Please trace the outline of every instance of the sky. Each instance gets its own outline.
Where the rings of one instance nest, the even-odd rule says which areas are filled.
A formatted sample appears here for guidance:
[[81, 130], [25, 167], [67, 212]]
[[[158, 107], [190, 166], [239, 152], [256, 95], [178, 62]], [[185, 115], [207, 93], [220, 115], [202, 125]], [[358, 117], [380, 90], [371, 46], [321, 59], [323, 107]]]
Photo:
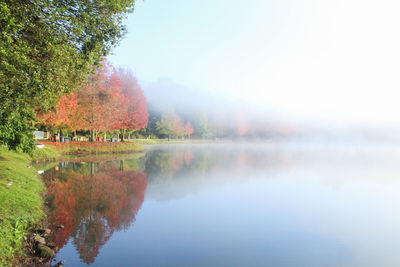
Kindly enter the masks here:
[[233, 0], [138, 0], [133, 14], [128, 15], [126, 22], [128, 33], [109, 59], [114, 65], [132, 68], [140, 83], [149, 83], [168, 78], [175, 83], [206, 93], [210, 98], [221, 96], [240, 105], [253, 106], [261, 115], [273, 111], [295, 119], [340, 123], [362, 123], [374, 125], [400, 125], [399, 91], [400, 87], [400, 15], [400, 2], [392, 0], [373, 1], [369, 0]]

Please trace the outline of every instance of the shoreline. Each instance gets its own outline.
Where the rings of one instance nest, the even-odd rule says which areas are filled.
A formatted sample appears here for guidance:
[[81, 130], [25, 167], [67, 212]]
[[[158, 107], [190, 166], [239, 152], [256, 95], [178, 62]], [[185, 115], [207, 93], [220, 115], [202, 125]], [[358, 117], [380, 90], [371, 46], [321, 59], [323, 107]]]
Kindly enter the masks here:
[[[147, 146], [162, 144], [198, 143], [205, 140], [187, 139], [183, 140], [179, 139], [153, 139], [149, 140], [139, 140], [119, 142], [79, 142], [73, 141], [66, 143], [61, 143], [41, 140], [37, 142], [44, 144], [44, 148], [38, 148], [30, 155], [0, 147], [0, 266], [41, 264], [48, 263], [51, 258], [39, 257], [41, 245], [36, 239], [41, 234], [45, 232], [47, 221], [44, 200], [46, 190], [44, 182], [38, 173], [38, 169], [32, 164], [37, 163], [49, 163], [64, 159], [73, 160], [75, 156], [88, 158], [92, 155], [102, 155], [105, 159], [108, 155], [138, 153], [145, 152]], [[42, 234], [40, 238], [47, 238]]]
[[43, 193], [46, 187], [38, 175], [36, 170], [31, 164], [31, 156], [2, 148], [0, 150], [0, 266], [6, 266], [24, 264], [28, 248], [26, 247], [30, 230], [35, 228], [43, 222], [45, 215], [43, 203]]
[[138, 143], [134, 142], [117, 142], [113, 143], [109, 142], [85, 142], [73, 141], [66, 143], [55, 142], [49, 141], [39, 141], [46, 146], [43, 148], [37, 148], [34, 152], [32, 156], [32, 160], [36, 162], [54, 160], [67, 156], [95, 155], [96, 154], [106, 154], [129, 153], [142, 152], [146, 150], [145, 147]]
[[42, 178], [38, 175], [38, 171], [31, 163], [35, 163], [55, 161], [66, 157], [79, 156], [123, 154], [144, 152], [146, 148], [138, 143], [128, 142], [107, 143], [105, 142], [80, 142], [58, 143], [47, 141], [40, 141], [45, 147], [36, 149], [32, 155], [9, 150], [5, 148], [0, 148], [0, 265], [5, 266], [38, 264], [42, 264], [49, 261], [46, 258], [37, 256], [40, 247], [35, 239], [40, 231], [45, 229], [46, 221], [46, 216], [44, 200], [44, 196], [46, 189]]

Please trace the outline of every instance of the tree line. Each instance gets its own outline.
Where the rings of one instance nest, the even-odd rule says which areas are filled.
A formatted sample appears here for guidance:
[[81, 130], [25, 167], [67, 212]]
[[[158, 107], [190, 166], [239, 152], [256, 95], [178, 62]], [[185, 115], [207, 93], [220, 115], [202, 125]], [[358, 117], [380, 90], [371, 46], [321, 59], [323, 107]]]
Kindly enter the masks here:
[[146, 99], [140, 86], [132, 72], [128, 70], [115, 68], [112, 64], [105, 60], [101, 66], [73, 93], [62, 97], [52, 110], [46, 111], [37, 110], [37, 114], [41, 125], [54, 134], [68, 131], [76, 134], [76, 131], [83, 131], [90, 132], [90, 136], [92, 140], [105, 139], [106, 133], [114, 133], [121, 134], [122, 140], [126, 133], [132, 131], [139, 130], [147, 126], [148, 118], [148, 113], [146, 105]]
[[59, 98], [76, 90], [101, 63], [104, 57], [109, 54], [110, 50], [117, 45], [126, 32], [123, 22], [126, 15], [133, 12], [135, 0], [100, 0], [92, 1], [78, 0], [65, 2], [64, 0], [31, 0], [29, 1], [0, 1], [0, 145], [13, 149], [29, 152], [34, 148], [33, 132], [37, 124], [36, 109], [45, 110], [51, 108], [59, 102]]
[[[275, 127], [231, 111], [207, 111], [198, 114], [194, 117], [172, 111], [154, 112], [148, 105], [141, 89], [131, 71], [115, 68], [103, 60], [119, 42], [127, 31], [123, 23], [126, 15], [133, 12], [135, 0], [101, 0], [91, 1], [79, 0], [66, 2], [62, 0], [31, 0], [29, 1], [0, 1], [0, 146], [31, 153], [34, 147], [33, 131], [40, 127], [44, 127], [54, 132], [62, 130], [89, 132], [93, 140], [109, 132], [119, 134], [123, 137], [133, 132], [142, 136], [152, 135], [165, 138], [177, 138], [194, 136], [204, 138], [242, 136], [267, 136], [275, 134]], [[290, 127], [282, 133], [293, 132]]]

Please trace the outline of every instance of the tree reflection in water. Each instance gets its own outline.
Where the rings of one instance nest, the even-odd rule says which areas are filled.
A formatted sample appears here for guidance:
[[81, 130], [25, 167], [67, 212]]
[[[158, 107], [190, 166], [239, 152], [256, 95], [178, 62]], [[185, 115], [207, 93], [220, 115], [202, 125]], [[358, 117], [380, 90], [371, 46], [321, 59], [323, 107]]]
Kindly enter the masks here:
[[[60, 249], [65, 245], [71, 237], [80, 255], [81, 260], [88, 264], [93, 263], [101, 248], [112, 235], [114, 231], [126, 230], [134, 221], [136, 215], [144, 200], [144, 195], [147, 184], [146, 174], [137, 170], [123, 170], [123, 163], [103, 164], [90, 162], [92, 163], [70, 163], [67, 167], [51, 170], [46, 173], [45, 180], [48, 186], [47, 200], [49, 208], [49, 219], [51, 223], [50, 227], [54, 234], [54, 244]], [[61, 225], [65, 228], [57, 229]]]
[[[134, 159], [112, 161], [86, 162], [62, 162], [44, 174], [44, 179], [48, 188], [47, 201], [49, 209], [49, 218], [54, 235], [54, 241], [59, 250], [65, 246], [70, 239], [79, 253], [82, 261], [89, 264], [94, 262], [100, 248], [108, 241], [115, 231], [126, 230], [135, 220], [136, 215], [142, 205], [146, 188], [148, 197], [163, 201], [182, 197], [188, 194], [199, 191], [211, 184], [218, 185], [228, 181], [248, 179], [252, 171], [259, 170], [265, 175], [274, 170], [289, 167], [293, 164], [293, 156], [272, 150], [267, 153], [260, 151], [255, 147], [239, 147], [235, 149], [223, 146], [216, 148], [204, 146], [168, 146], [163, 148], [147, 151], [146, 154]], [[61, 229], [56, 228], [61, 225], [65, 227]], [[230, 180], [223, 179], [228, 175]]]

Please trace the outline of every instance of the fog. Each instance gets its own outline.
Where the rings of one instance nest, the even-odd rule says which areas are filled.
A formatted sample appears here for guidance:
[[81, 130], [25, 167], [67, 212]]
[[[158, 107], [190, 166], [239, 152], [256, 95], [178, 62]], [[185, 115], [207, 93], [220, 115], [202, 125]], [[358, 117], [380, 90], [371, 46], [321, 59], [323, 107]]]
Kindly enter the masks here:
[[400, 107], [397, 103], [399, 83], [398, 75], [400, 68], [400, 36], [396, 33], [400, 24], [400, 18], [397, 13], [400, 4], [396, 1], [387, 0], [379, 1], [344, 0], [334, 1], [323, 0], [319, 1], [306, 0], [296, 1], [230, 1], [226, 0], [214, 1], [170, 1], [155, 0], [137, 2], [135, 13], [128, 18], [128, 34], [110, 59], [117, 65], [131, 68], [135, 73], [150, 103], [162, 111], [174, 109], [192, 114], [202, 110], [214, 115], [227, 113], [223, 120], [227, 123], [230, 112], [238, 110], [250, 125], [273, 124], [272, 128], [291, 128], [295, 132], [329, 132], [337, 135], [357, 133], [364, 136], [386, 136], [398, 131]]

